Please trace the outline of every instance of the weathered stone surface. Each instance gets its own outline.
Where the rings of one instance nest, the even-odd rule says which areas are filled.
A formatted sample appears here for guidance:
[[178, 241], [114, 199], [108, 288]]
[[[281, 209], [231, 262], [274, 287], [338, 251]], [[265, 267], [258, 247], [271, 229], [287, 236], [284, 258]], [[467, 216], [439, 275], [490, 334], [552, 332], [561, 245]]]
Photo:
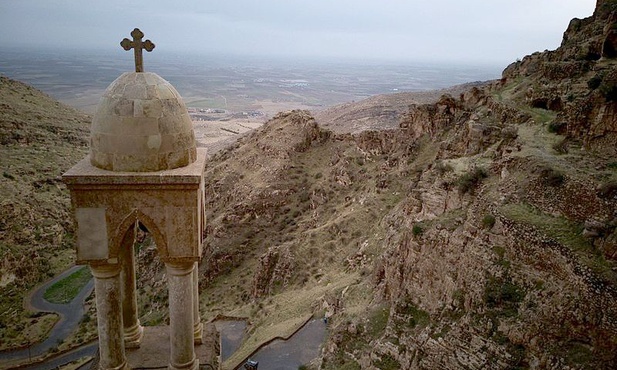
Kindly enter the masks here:
[[[89, 159], [84, 159], [65, 174], [62, 178], [71, 190], [73, 205], [77, 211], [78, 227], [78, 263], [101, 261], [118, 258], [120, 251], [120, 245], [125, 232], [136, 220], [140, 220], [153, 234], [156, 241], [160, 257], [165, 260], [198, 260], [201, 252], [201, 235], [203, 215], [203, 208], [197, 207], [204, 202], [201, 187], [206, 156], [206, 149], [198, 149], [198, 160], [188, 166], [166, 171], [152, 172], [111, 172], [100, 169], [91, 165]], [[97, 233], [91, 233], [95, 229], [106, 235], [107, 241], [100, 240]], [[85, 227], [83, 234], [80, 227]]]
[[120, 265], [106, 265], [104, 266], [91, 266], [91, 270], [95, 280], [97, 319], [99, 336], [100, 366], [101, 369], [128, 369], [123, 342], [123, 319], [121, 313]]
[[94, 166], [112, 171], [147, 172], [172, 169], [185, 166], [196, 160], [196, 147], [192, 123], [179, 94], [168, 82], [153, 73], [124, 73], [110, 85], [103, 95], [92, 122], [91, 135], [91, 162]]
[[[157, 246], [159, 258], [165, 262], [168, 270], [171, 353], [169, 369], [198, 369], [200, 360], [195, 357], [194, 343], [203, 343], [199, 309], [196, 265], [201, 256], [203, 232], [205, 226], [204, 203], [204, 173], [206, 150], [196, 148], [192, 124], [179, 95], [171, 85], [155, 74], [125, 73], [110, 85], [102, 98], [92, 124], [90, 156], [80, 162], [62, 176], [68, 186], [77, 221], [77, 263], [90, 265], [95, 276], [99, 333], [100, 365], [101, 369], [123, 369], [127, 367], [124, 349], [140, 347], [144, 333], [138, 318], [133, 244], [137, 225], [144, 225], [152, 234]], [[127, 49], [134, 46], [141, 53], [141, 41], [134, 44], [125, 38], [122, 45]]]
[[166, 267], [169, 290], [170, 340], [172, 344], [169, 369], [181, 369], [192, 370], [199, 368], [199, 359], [196, 358], [194, 347], [194, 332], [193, 311], [194, 305], [193, 298], [193, 277], [194, 263], [183, 263], [166, 263]]

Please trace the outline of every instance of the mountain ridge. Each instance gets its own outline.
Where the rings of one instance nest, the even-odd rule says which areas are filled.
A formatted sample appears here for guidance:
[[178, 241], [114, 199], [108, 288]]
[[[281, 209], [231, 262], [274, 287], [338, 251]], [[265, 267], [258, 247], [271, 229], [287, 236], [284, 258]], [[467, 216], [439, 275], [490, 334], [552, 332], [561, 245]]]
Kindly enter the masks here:
[[[308, 368], [335, 369], [512, 369], [611, 369], [617, 361], [617, 126], [614, 86], [617, 63], [613, 51], [617, 1], [598, 1], [593, 17], [570, 22], [560, 49], [530, 55], [506, 67], [501, 80], [443, 96], [432, 102], [404, 101], [405, 95], [384, 97], [336, 108], [322, 116], [305, 111], [284, 112], [211, 157], [206, 166], [206, 200], [207, 224], [204, 255], [200, 268], [202, 318], [209, 320], [221, 315], [248, 318], [247, 341], [222, 367], [232, 368], [262, 343], [282, 333], [291, 333], [309, 315], [328, 317], [329, 333], [321, 355]], [[163, 268], [147, 235], [141, 235], [137, 256], [139, 303], [145, 325], [166, 320], [166, 288]], [[12, 122], [2, 121], [4, 150], [29, 148], [37, 140], [12, 139]], [[83, 138], [85, 122], [74, 116], [70, 137]], [[55, 168], [22, 186], [28, 189], [57, 175]], [[2, 219], [3, 232], [15, 220], [28, 219], [26, 214], [12, 214]], [[69, 205], [61, 201], [51, 219], [62, 220]], [[71, 226], [62, 224], [66, 236], [58, 250], [69, 250]], [[3, 338], [19, 330], [17, 324], [3, 322]], [[71, 155], [80, 159], [86, 151], [81, 138]], [[1, 271], [15, 271], [15, 261], [10, 258]], [[23, 288], [10, 281], [2, 289]], [[15, 96], [29, 100], [28, 90]], [[68, 154], [61, 163], [74, 163]], [[9, 181], [18, 176], [7, 171]]]
[[[282, 304], [295, 307], [295, 312], [329, 316], [330, 333], [321, 357], [308, 367], [325, 369], [611, 368], [617, 360], [617, 175], [614, 151], [617, 145], [610, 76], [617, 65], [610, 55], [601, 55], [613, 22], [610, 9], [617, 3], [600, 1], [593, 17], [572, 22], [561, 48], [553, 52], [536, 53], [505, 68], [502, 79], [457, 95], [444, 95], [435, 104], [410, 104], [407, 112], [395, 111], [377, 97], [374, 111], [379, 119], [400, 115], [400, 124], [374, 130], [363, 101], [334, 109], [335, 113], [322, 122], [305, 111], [284, 112], [233, 147], [216, 155], [207, 166], [208, 219], [207, 263], [200, 267], [208, 316], [228, 311], [251, 318], [248, 334], [258, 339], [272, 322], [268, 313], [278, 312]], [[304, 291], [332, 283], [332, 288], [309, 308], [278, 300], [283, 294], [302, 296]], [[351, 117], [337, 132], [337, 109]], [[602, 70], [600, 86], [588, 83]], [[343, 287], [333, 283], [349, 279]]]

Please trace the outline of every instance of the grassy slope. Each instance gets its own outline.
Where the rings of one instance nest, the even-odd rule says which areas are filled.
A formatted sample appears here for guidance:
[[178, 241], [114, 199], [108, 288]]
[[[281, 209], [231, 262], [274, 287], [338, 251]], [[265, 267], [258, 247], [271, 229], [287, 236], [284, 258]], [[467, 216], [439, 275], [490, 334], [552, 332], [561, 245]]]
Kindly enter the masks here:
[[25, 292], [38, 282], [61, 271], [70, 265], [74, 257], [72, 249], [73, 229], [70, 214], [70, 203], [68, 191], [61, 183], [60, 176], [87, 153], [86, 142], [89, 117], [73, 109], [63, 105], [37, 90], [19, 82], [0, 76], [0, 283], [0, 333], [3, 348], [18, 345], [24, 341], [23, 328], [45, 320], [30, 317], [22, 308], [22, 299]]

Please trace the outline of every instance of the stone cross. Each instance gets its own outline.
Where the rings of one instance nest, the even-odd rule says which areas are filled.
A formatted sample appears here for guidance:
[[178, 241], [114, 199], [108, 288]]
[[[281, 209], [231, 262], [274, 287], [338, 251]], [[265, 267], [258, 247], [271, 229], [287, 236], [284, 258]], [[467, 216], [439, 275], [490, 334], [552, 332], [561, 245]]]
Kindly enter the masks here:
[[135, 61], [135, 72], [143, 72], [143, 65], [142, 48], [149, 52], [155, 48], [155, 44], [148, 40], [142, 42], [142, 39], [144, 36], [143, 32], [136, 28], [131, 32], [131, 36], [133, 37], [133, 41], [125, 37], [120, 44], [126, 51], [130, 50], [132, 48], [134, 49]]

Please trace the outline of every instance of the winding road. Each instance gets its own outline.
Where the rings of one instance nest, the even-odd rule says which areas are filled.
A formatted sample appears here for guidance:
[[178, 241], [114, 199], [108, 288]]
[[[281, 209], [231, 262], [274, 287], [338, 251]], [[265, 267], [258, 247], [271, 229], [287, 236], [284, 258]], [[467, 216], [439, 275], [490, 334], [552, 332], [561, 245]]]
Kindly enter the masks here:
[[[54, 304], [47, 301], [43, 297], [46, 290], [56, 282], [74, 273], [83, 266], [74, 266], [36, 288], [26, 298], [26, 307], [31, 310], [56, 313], [60, 314], [60, 319], [49, 332], [48, 338], [25, 349], [0, 351], [0, 369], [41, 370], [50, 370], [55, 369], [81, 358], [95, 355], [98, 348], [98, 341], [92, 342], [37, 362], [38, 357], [45, 354], [70, 335], [78, 326], [84, 314], [84, 301], [92, 292], [94, 288], [94, 280], [90, 280], [69, 304]], [[296, 369], [300, 365], [308, 363], [319, 355], [320, 347], [324, 340], [326, 331], [326, 324], [321, 320], [311, 320], [300, 330], [287, 340], [276, 340], [253, 354], [252, 358], [258, 361], [267, 369], [278, 370]], [[227, 352], [233, 352], [237, 343], [230, 342], [241, 340], [246, 323], [242, 321], [243, 325], [221, 328], [221, 334], [228, 345]], [[236, 324], [236, 321], [228, 324]], [[33, 358], [35, 362], [29, 362]]]
[[[4, 368], [4, 366], [17, 363], [21, 360], [39, 357], [58, 345], [62, 341], [72, 333], [77, 327], [84, 314], [84, 300], [92, 293], [94, 286], [94, 282], [92, 278], [69, 304], [56, 304], [46, 301], [43, 297], [46, 290], [56, 282], [70, 275], [84, 266], [73, 266], [62, 273], [33, 290], [26, 299], [26, 307], [31, 310], [56, 313], [60, 315], [60, 319], [51, 330], [48, 337], [44, 341], [34, 344], [28, 348], [4, 351], [0, 352], [0, 368]], [[69, 356], [74, 359], [93, 354], [96, 350], [97, 342], [78, 348], [57, 356], [42, 363], [34, 364], [31, 366], [21, 368], [36, 369], [51, 369], [71, 361], [66, 359], [64, 363], [56, 364], [52, 367], [52, 362]]]

